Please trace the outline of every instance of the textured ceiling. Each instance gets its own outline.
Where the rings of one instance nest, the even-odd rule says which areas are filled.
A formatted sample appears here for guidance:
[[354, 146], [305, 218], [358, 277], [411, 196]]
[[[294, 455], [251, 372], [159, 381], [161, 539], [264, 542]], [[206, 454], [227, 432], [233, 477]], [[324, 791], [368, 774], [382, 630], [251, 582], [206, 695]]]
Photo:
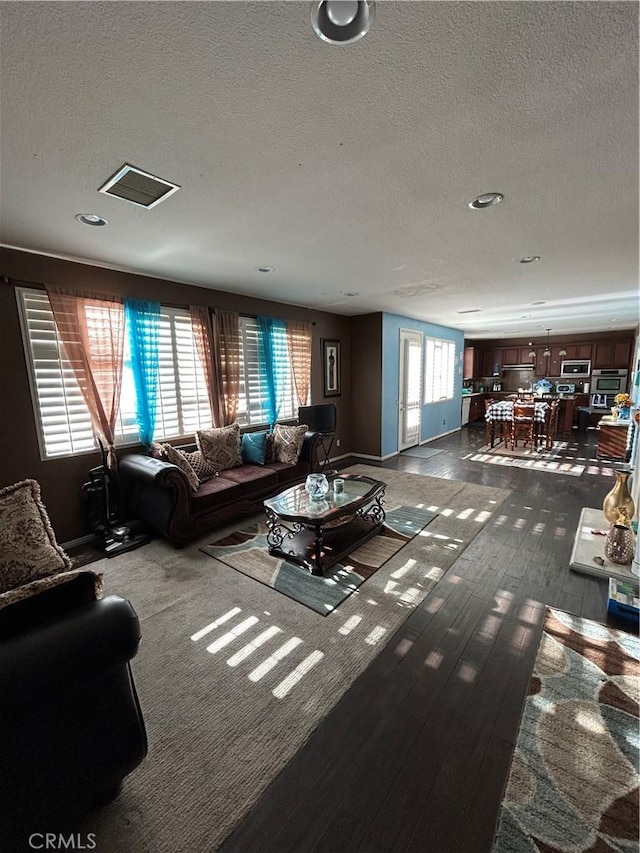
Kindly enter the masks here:
[[[638, 3], [625, 2], [378, 2], [372, 30], [350, 47], [326, 45], [311, 30], [309, 2], [138, 2], [39, 3], [0, 3], [2, 25], [0, 239], [5, 245], [346, 314], [387, 311], [464, 329], [471, 338], [535, 336], [634, 327], [638, 321]], [[182, 186], [180, 191], [150, 211], [96, 192], [125, 161]], [[503, 204], [483, 211], [470, 211], [468, 201], [487, 190], [504, 192]], [[76, 213], [98, 213], [110, 222], [103, 228], [86, 227], [73, 219]], [[540, 254], [539, 263], [521, 265], [518, 257]], [[255, 271], [262, 264], [276, 268], [270, 275]]]

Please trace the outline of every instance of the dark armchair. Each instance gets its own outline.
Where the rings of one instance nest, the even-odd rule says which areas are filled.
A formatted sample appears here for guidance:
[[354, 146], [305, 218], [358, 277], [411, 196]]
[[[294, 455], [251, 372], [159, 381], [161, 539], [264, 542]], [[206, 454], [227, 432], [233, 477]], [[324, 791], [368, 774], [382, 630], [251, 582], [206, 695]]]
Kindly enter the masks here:
[[3, 736], [0, 751], [0, 849], [27, 849], [29, 833], [61, 830], [72, 826], [87, 810], [112, 800], [119, 792], [123, 779], [142, 762], [147, 750], [146, 733], [129, 663], [139, 650], [140, 623], [131, 603], [118, 596], [96, 598], [96, 584], [99, 576], [86, 572], [72, 572], [70, 580], [0, 608], [0, 730]]

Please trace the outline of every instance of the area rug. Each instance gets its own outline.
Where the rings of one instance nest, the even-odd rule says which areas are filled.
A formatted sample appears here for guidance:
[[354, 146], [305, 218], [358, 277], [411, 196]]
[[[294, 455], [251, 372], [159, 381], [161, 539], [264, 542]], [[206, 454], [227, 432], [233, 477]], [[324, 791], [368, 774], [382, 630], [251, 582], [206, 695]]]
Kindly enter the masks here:
[[640, 643], [637, 637], [555, 610], [548, 610], [521, 721], [509, 779], [502, 804], [494, 853], [630, 853], [638, 851], [638, 795]]
[[[387, 506], [411, 506], [438, 513], [422, 534], [414, 537], [326, 618], [198, 550], [214, 538], [211, 534], [179, 550], [159, 538], [132, 552], [101, 561], [92, 568], [104, 573], [105, 594], [116, 593], [130, 599], [141, 621], [142, 641], [132, 667], [148, 734], [149, 756], [126, 780], [118, 800], [88, 816], [77, 831], [96, 832], [97, 850], [114, 853], [169, 853], [216, 850], [334, 706], [424, 598], [435, 594], [441, 577], [500, 510], [510, 491], [366, 465], [353, 465], [348, 471], [386, 481]], [[237, 522], [217, 531], [220, 538], [238, 528]]]
[[429, 458], [443, 452], [443, 449], [438, 449], [421, 446], [415, 446], [402, 451], [400, 455], [403, 456], [409, 456], [423, 458]]
[[508, 467], [513, 467], [573, 476], [581, 476], [585, 469], [584, 465], [576, 463], [574, 459], [564, 455], [569, 445], [565, 442], [556, 442], [551, 450], [537, 449], [521, 446], [512, 449], [501, 442], [492, 448], [488, 444], [473, 453], [466, 454], [463, 458], [490, 464]]
[[386, 523], [380, 532], [354, 551], [341, 563], [337, 563], [322, 576], [312, 575], [308, 570], [288, 561], [268, 555], [267, 525], [262, 521], [240, 529], [201, 548], [203, 552], [325, 616], [338, 606], [433, 520], [437, 514], [424, 509], [408, 506], [386, 507]]

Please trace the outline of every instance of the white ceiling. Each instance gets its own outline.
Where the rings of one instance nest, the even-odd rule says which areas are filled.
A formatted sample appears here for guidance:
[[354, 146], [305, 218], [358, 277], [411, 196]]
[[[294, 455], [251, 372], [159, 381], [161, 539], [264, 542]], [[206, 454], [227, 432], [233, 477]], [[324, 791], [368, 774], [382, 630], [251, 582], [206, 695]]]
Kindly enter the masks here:
[[[530, 337], [635, 327], [638, 321], [638, 4], [629, 2], [378, 2], [372, 30], [350, 47], [325, 44], [311, 30], [309, 2], [1, 2], [2, 27], [0, 240], [6, 245], [220, 289], [349, 314], [386, 311], [464, 329], [470, 337]], [[96, 192], [125, 161], [182, 186], [180, 191], [150, 211]], [[504, 192], [503, 204], [483, 211], [470, 210], [467, 202], [487, 190]], [[98, 213], [110, 222], [104, 228], [86, 227], [73, 218], [76, 213]], [[518, 257], [536, 254], [543, 260], [529, 265], [517, 264]], [[255, 271], [260, 264], [276, 267], [269, 275]]]

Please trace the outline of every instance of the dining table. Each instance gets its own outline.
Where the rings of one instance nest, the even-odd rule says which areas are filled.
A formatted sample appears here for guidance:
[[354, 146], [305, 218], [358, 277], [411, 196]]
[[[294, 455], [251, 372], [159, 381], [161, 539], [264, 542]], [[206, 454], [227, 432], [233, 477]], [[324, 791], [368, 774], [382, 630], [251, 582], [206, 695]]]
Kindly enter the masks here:
[[[513, 418], [513, 414], [514, 400], [501, 400], [495, 402], [488, 406], [485, 414], [485, 418], [487, 422], [491, 423], [491, 432], [490, 445], [493, 449], [495, 440], [495, 427], [497, 423], [506, 422], [511, 422]], [[544, 425], [549, 405], [546, 401], [534, 401], [534, 423]], [[531, 405], [531, 401], [514, 401], [523, 405]]]

